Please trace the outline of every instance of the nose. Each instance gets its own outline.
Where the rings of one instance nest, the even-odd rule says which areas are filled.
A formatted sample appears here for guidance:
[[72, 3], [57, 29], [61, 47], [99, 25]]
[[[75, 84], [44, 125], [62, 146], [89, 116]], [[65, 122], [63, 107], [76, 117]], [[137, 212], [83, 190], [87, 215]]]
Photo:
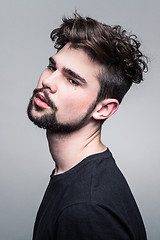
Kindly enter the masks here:
[[56, 93], [57, 91], [56, 77], [56, 73], [55, 72], [48, 75], [43, 77], [42, 80], [42, 84], [43, 88], [45, 88], [49, 89], [51, 93]]

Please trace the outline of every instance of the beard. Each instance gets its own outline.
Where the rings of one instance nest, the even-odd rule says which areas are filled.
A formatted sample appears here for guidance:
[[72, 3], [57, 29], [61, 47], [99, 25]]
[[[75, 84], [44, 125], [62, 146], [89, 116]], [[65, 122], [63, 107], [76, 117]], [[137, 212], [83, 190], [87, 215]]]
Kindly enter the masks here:
[[[27, 109], [27, 113], [30, 120], [36, 125], [41, 128], [49, 130], [54, 133], [61, 133], [65, 134], [73, 132], [80, 129], [81, 128], [86, 124], [89, 122], [90, 116], [96, 106], [97, 101], [91, 104], [86, 113], [77, 121], [73, 123], [62, 123], [58, 121], [56, 116], [57, 108], [54, 104], [50, 99], [47, 93], [44, 88], [40, 88], [42, 89], [35, 89], [31, 98]], [[49, 113], [44, 113], [40, 115], [40, 114], [36, 116], [33, 114], [33, 110], [37, 112], [42, 113], [44, 110], [45, 109], [35, 104], [34, 99], [37, 93], [41, 92], [42, 91], [51, 109], [51, 112]]]

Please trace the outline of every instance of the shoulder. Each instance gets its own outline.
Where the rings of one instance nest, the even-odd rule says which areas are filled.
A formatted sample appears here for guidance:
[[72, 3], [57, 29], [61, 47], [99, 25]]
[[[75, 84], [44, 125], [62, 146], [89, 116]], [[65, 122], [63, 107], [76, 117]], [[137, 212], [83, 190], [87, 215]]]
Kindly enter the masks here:
[[93, 168], [92, 175], [92, 183], [91, 188], [92, 192], [92, 200], [96, 202], [106, 203], [110, 203], [110, 201], [111, 201], [113, 205], [113, 200], [115, 200], [117, 206], [117, 202], [121, 201], [123, 206], [124, 203], [123, 200], [128, 200], [130, 201], [132, 197], [133, 197], [129, 186], [124, 176], [118, 167], [112, 155], [108, 149], [108, 153], [107, 151], [106, 154], [100, 155]]
[[[59, 239], [63, 239], [62, 235], [70, 237], [72, 236], [76, 237], [73, 239], [93, 239], [91, 240], [98, 239], [107, 239], [107, 237], [112, 237], [110, 238], [119, 240], [124, 239], [130, 239], [131, 232], [128, 226], [118, 218], [118, 216], [109, 209], [104, 208], [96, 203], [80, 203], [78, 204], [74, 204], [65, 208], [60, 214], [57, 221], [57, 234], [59, 234]], [[77, 236], [82, 236], [79, 238]]]

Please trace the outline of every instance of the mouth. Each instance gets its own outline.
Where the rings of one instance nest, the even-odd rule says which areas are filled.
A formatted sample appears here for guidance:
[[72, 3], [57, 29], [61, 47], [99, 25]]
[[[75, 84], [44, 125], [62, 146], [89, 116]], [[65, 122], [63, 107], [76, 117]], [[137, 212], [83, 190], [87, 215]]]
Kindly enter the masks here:
[[44, 96], [40, 93], [37, 93], [35, 96], [34, 100], [35, 104], [39, 106], [40, 107], [45, 108], [49, 108], [50, 107], [47, 101]]

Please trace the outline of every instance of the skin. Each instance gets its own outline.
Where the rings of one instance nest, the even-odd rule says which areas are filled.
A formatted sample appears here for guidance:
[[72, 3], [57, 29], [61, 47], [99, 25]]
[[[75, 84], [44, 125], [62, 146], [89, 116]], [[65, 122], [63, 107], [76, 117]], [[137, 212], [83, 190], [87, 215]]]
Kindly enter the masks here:
[[[74, 124], [79, 122], [86, 114], [90, 106], [96, 102], [97, 96], [100, 89], [100, 85], [97, 77], [100, 70], [100, 65], [90, 60], [87, 54], [81, 49], [74, 49], [70, 48], [70, 44], [68, 43], [56, 54], [50, 59], [49, 67], [45, 69], [41, 75], [38, 83], [37, 88], [45, 88], [50, 99], [56, 107], [56, 117], [59, 122], [65, 124], [69, 123]], [[79, 129], [74, 131], [69, 134], [63, 133], [55, 133], [47, 130], [47, 137], [51, 154], [55, 163], [55, 174], [61, 174], [73, 167], [86, 157], [92, 154], [101, 152], [106, 150], [106, 146], [104, 146], [100, 139], [101, 133], [101, 125], [99, 120], [103, 120], [111, 116], [118, 108], [118, 101], [115, 99], [105, 99], [98, 103], [88, 118], [88, 121]], [[33, 116], [38, 117], [43, 116], [41, 115], [52, 113], [53, 109], [38, 98], [34, 98], [34, 101], [44, 109], [39, 112], [33, 107], [32, 112]], [[72, 73], [76, 73], [76, 75]]]

